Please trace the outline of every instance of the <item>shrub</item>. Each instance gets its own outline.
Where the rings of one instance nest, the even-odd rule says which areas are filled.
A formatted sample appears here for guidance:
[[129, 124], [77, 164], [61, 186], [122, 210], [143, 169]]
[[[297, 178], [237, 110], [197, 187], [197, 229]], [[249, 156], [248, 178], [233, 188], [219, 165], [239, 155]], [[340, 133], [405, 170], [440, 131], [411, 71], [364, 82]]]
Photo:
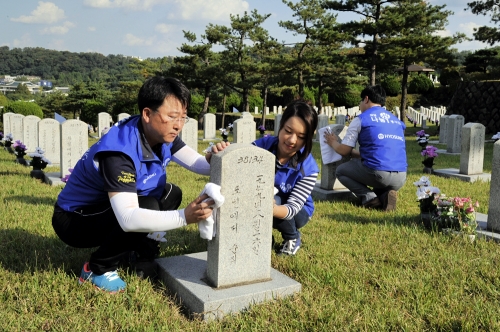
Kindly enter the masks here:
[[15, 102], [11, 102], [6, 105], [4, 111], [5, 113], [10, 112], [25, 115], [25, 116], [30, 115], [34, 115], [40, 118], [43, 118], [43, 112], [41, 107], [37, 104], [33, 102], [17, 101], [13, 101]]
[[306, 87], [304, 87], [304, 98], [303, 96], [304, 101], [310, 102], [313, 106], [314, 105], [316, 104], [316, 100], [315, 96], [317, 95], [317, 91], [316, 91], [313, 89]]
[[[388, 110], [393, 111], [396, 106], [399, 107], [401, 106], [401, 95], [396, 96], [398, 97], [387, 97], [385, 106]], [[406, 98], [406, 104], [407, 108], [409, 106], [414, 107], [418, 99], [418, 95], [412, 95], [408, 94]]]
[[386, 91], [386, 95], [389, 96], [394, 96], [394, 97], [399, 95], [402, 89], [400, 81], [398, 77], [394, 75], [388, 75], [381, 81], [381, 85], [384, 89]]
[[360, 105], [361, 96], [360, 95], [364, 87], [357, 85], [349, 85], [346, 90], [342, 91], [334, 92], [332, 96], [333, 102], [335, 106], [344, 106], [348, 108]]
[[[254, 112], [256, 106], [259, 110], [262, 109], [263, 105], [263, 100], [260, 96], [256, 95], [250, 95], [249, 98], [249, 112], [252, 113]], [[273, 105], [271, 105], [271, 109]], [[239, 110], [242, 111], [244, 110]]]
[[434, 86], [432, 82], [427, 76], [419, 74], [412, 78], [408, 88], [408, 93], [415, 94], [415, 93], [419, 93], [424, 94], [432, 90]]

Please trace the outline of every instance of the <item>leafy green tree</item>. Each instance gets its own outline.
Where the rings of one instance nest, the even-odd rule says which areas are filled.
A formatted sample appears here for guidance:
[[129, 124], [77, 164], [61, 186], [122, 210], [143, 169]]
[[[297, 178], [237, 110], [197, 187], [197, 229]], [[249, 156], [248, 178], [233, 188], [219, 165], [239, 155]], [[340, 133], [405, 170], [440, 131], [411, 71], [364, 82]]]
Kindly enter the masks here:
[[80, 120], [92, 125], [92, 126], [97, 127], [98, 123], [98, 114], [102, 112], [108, 112], [108, 107], [104, 102], [99, 100], [88, 99], [83, 103], [80, 115]]
[[386, 75], [381, 81], [381, 85], [384, 89], [386, 92], [387, 96], [397, 96], [401, 91], [401, 85], [400, 81], [397, 76], [393, 75]]
[[213, 88], [219, 84], [219, 78], [222, 72], [220, 69], [219, 62], [220, 55], [212, 51], [213, 43], [207, 40], [206, 35], [201, 35], [201, 40], [197, 41], [196, 34], [184, 30], [184, 37], [191, 43], [197, 43], [193, 45], [185, 43], [183, 43], [179, 49], [185, 56], [179, 57], [175, 57], [173, 64], [165, 73], [169, 76], [174, 76], [178, 78], [191, 89], [197, 89], [203, 93], [204, 100], [201, 109], [195, 109], [194, 104], [188, 112], [189, 116], [197, 118], [200, 129], [203, 124], [203, 117], [208, 111], [211, 92]]
[[26, 116], [29, 115], [34, 115], [40, 117], [38, 118], [43, 118], [43, 112], [41, 107], [37, 104], [33, 102], [19, 101], [14, 101], [6, 105], [4, 111], [5, 113], [10, 112], [20, 114], [22, 114]]
[[468, 73], [474, 72], [478, 72], [487, 73], [489, 67], [499, 64], [498, 58], [497, 60], [498, 51], [494, 49], [482, 49], [484, 50], [479, 50], [467, 56], [464, 63], [465, 67], [465, 71]]
[[381, 48], [384, 52], [385, 57], [384, 61], [389, 61], [395, 64], [402, 64], [403, 70], [402, 83], [402, 92], [400, 109], [401, 113], [401, 120], [405, 119], [408, 79], [409, 74], [408, 67], [410, 64], [420, 62], [431, 63], [447, 62], [443, 59], [451, 59], [451, 53], [450, 47], [466, 37], [462, 34], [456, 34], [452, 37], [442, 37], [436, 34], [437, 31], [443, 30], [447, 22], [447, 17], [453, 13], [444, 9], [446, 5], [438, 6], [432, 5], [424, 1], [414, 0], [401, 0], [391, 6], [384, 7], [383, 13], [385, 28], [385, 33], [380, 36]]
[[[474, 1], [467, 3], [473, 14], [486, 16], [489, 15], [492, 23], [499, 24], [500, 22], [500, 0], [481, 0], [477, 1]], [[474, 28], [474, 36], [476, 40], [489, 43], [490, 45], [494, 45], [496, 42], [500, 41], [500, 29], [497, 27], [482, 26], [478, 28]]]
[[246, 11], [243, 16], [237, 15], [230, 15], [231, 22], [230, 27], [210, 24], [206, 30], [206, 37], [209, 43], [222, 45], [225, 49], [221, 53], [221, 68], [227, 75], [223, 78], [225, 85], [241, 94], [243, 98], [243, 111], [249, 111], [249, 97], [250, 91], [259, 81], [261, 77], [258, 74], [258, 64], [254, 57], [255, 47], [258, 44], [267, 42], [270, 38], [268, 32], [261, 26], [264, 22], [271, 14], [261, 15], [255, 10], [249, 15]]
[[137, 103], [137, 98], [139, 90], [143, 83], [143, 80], [136, 80], [134, 81], [119, 82], [119, 90], [113, 93], [113, 98], [112, 114], [116, 116], [121, 113], [136, 114], [140, 114]]
[[376, 76], [377, 64], [380, 58], [379, 52], [381, 35], [386, 34], [389, 27], [386, 24], [383, 12], [384, 8], [388, 7], [401, 1], [399, 0], [326, 0], [323, 5], [326, 9], [343, 12], [351, 12], [360, 15], [362, 18], [358, 21], [354, 20], [339, 24], [339, 29], [343, 31], [351, 33], [351, 45], [364, 45], [370, 76], [370, 85], [376, 85]]
[[46, 117], [53, 118], [55, 112], [60, 113], [64, 108], [66, 100], [66, 95], [58, 90], [53, 91], [55, 92], [41, 94], [36, 96], [36, 102], [41, 106], [44, 113]]

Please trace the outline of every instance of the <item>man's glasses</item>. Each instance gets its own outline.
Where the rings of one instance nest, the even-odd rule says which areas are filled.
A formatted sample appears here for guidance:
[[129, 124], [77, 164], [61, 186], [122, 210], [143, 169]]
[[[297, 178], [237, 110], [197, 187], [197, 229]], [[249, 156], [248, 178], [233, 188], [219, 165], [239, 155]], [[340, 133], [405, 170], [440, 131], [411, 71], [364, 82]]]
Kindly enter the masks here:
[[189, 121], [189, 117], [174, 117], [176, 118], [166, 115], [164, 116], [158, 112], [157, 113], [160, 117], [162, 123], [171, 122], [187, 123]]

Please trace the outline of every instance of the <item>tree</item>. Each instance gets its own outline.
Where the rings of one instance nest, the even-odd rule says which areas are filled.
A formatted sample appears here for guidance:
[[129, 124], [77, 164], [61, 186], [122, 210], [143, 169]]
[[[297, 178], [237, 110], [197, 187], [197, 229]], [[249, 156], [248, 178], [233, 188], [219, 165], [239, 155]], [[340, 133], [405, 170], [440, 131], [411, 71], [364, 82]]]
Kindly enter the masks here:
[[402, 64], [403, 69], [402, 86], [402, 94], [400, 108], [401, 116], [401, 120], [404, 120], [405, 114], [408, 79], [409, 74], [408, 67], [410, 64], [418, 62], [436, 63], [448, 61], [452, 55], [450, 46], [459, 42], [466, 36], [462, 34], [457, 34], [452, 37], [442, 37], [436, 34], [437, 31], [443, 30], [447, 22], [447, 18], [453, 12], [444, 10], [445, 5], [439, 6], [435, 6], [419, 0], [402, 0], [390, 6], [385, 6], [382, 14], [384, 17], [384, 34], [380, 36], [380, 45], [386, 58], [383, 60]]
[[[237, 15], [230, 15], [231, 23], [230, 27], [210, 24], [206, 30], [206, 37], [209, 43], [222, 45], [226, 49], [221, 52], [221, 68], [227, 75], [223, 78], [225, 83], [228, 87], [241, 94], [243, 98], [243, 110], [249, 112], [249, 95], [250, 89], [258, 83], [260, 78], [258, 74], [258, 64], [254, 57], [255, 45], [267, 42], [270, 38], [267, 31], [261, 25], [271, 14], [260, 15], [255, 9], [249, 15], [246, 11], [243, 16]], [[232, 73], [237, 76], [231, 76]]]
[[[467, 3], [473, 14], [486, 16], [490, 15], [491, 19], [490, 21], [496, 24], [500, 24], [500, 0], [481, 0]], [[493, 27], [483, 26], [478, 28], [474, 28], [474, 36], [476, 40], [489, 43], [490, 45], [494, 45], [496, 42], [500, 41], [500, 32], [499, 28]]]
[[57, 89], [56, 91], [38, 96], [38, 94], [36, 98], [37, 103], [41, 106], [44, 113], [46, 117], [51, 117], [52, 119], [55, 111], [59, 113], [64, 109], [64, 105], [66, 101], [66, 95]]
[[221, 71], [219, 65], [219, 54], [212, 51], [213, 43], [208, 40], [205, 35], [201, 35], [201, 40], [197, 41], [196, 34], [188, 31], [183, 31], [186, 39], [191, 43], [197, 43], [194, 45], [183, 43], [179, 49], [185, 56], [179, 57], [175, 57], [173, 65], [166, 71], [167, 75], [175, 76], [184, 82], [189, 88], [202, 90], [204, 98], [203, 106], [201, 112], [189, 115], [198, 118], [198, 123], [201, 129], [203, 123], [203, 117], [208, 112], [209, 106], [210, 95], [212, 88], [218, 84]]
[[474, 72], [478, 72], [487, 73], [488, 68], [494, 65], [498, 64], [498, 58], [497, 60], [498, 51], [494, 49], [482, 49], [484, 50], [479, 50], [467, 56], [464, 63], [465, 67], [465, 71], [468, 73]]
[[392, 4], [399, 2], [399, 0], [331, 0], [325, 2], [323, 6], [327, 9], [344, 12], [351, 12], [362, 16], [364, 18], [359, 21], [351, 21], [339, 24], [339, 30], [352, 34], [351, 41], [351, 45], [364, 45], [366, 56], [369, 60], [370, 84], [375, 86], [376, 78], [376, 73], [377, 63], [379, 59], [379, 52], [380, 36], [386, 33], [387, 27], [385, 23], [385, 19], [382, 13], [384, 8]]

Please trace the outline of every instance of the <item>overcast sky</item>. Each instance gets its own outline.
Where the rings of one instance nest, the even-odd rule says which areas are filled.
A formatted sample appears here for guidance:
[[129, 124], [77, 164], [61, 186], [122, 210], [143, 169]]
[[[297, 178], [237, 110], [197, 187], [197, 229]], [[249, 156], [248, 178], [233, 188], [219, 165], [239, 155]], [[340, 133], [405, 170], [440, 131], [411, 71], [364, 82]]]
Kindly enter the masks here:
[[[63, 51], [80, 52], [97, 52], [105, 55], [116, 54], [153, 58], [181, 55], [177, 48], [185, 41], [182, 30], [194, 32], [198, 36], [202, 34], [209, 23], [224, 25], [229, 25], [229, 14], [239, 14], [256, 9], [261, 14], [272, 14], [263, 25], [271, 35], [280, 41], [295, 42], [293, 35], [277, 25], [279, 21], [292, 19], [292, 11], [280, 0], [93, 0], [57, 0], [47, 1], [25, 0], [4, 0], [1, 6], [0, 33], [0, 46], [7, 46], [11, 48], [38, 47]], [[451, 35], [456, 32], [462, 32], [472, 38], [473, 28], [483, 25], [491, 25], [488, 17], [474, 15], [469, 11], [463, 11], [471, 0], [429, 0], [433, 4], [440, 5], [447, 4], [446, 8], [455, 14], [449, 17], [449, 25], [442, 35]], [[473, 41], [454, 45], [459, 51], [482, 49], [490, 46], [486, 44]], [[339, 13], [338, 21], [345, 21], [360, 18], [352, 14]]]

